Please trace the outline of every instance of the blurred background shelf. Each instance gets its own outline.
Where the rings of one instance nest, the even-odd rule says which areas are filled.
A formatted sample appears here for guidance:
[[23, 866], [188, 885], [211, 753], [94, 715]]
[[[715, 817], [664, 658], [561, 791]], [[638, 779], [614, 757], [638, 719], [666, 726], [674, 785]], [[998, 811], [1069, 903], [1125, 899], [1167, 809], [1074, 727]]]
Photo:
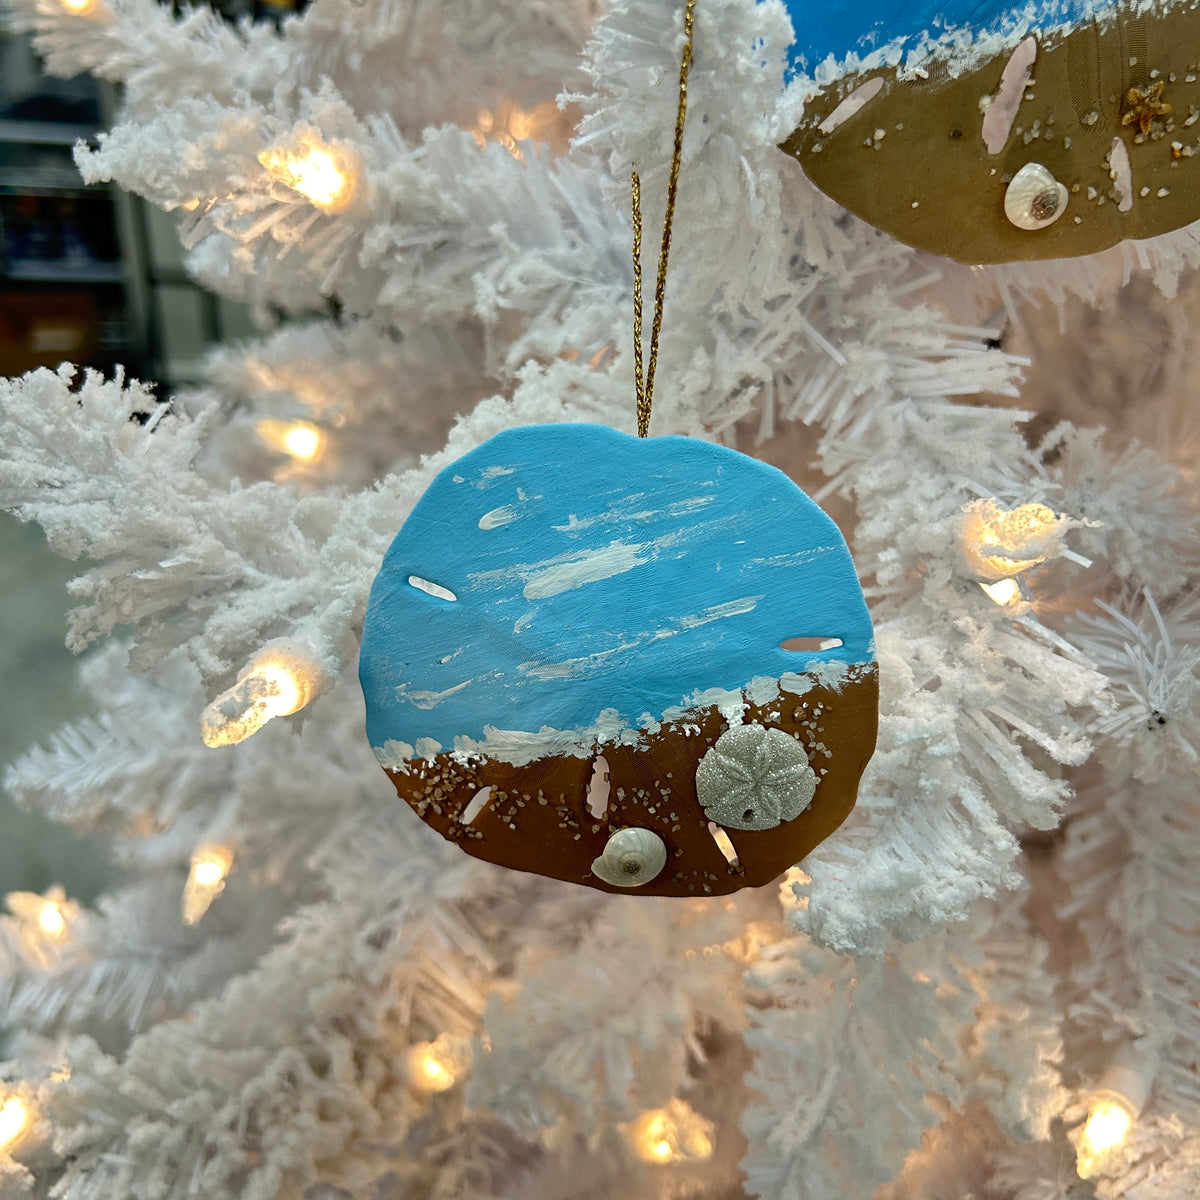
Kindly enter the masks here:
[[197, 286], [187, 274], [173, 218], [108, 185], [85, 186], [75, 166], [72, 153], [77, 142], [94, 143], [99, 130], [109, 126], [118, 101], [116, 92], [86, 76], [62, 81], [44, 76], [27, 36], [8, 33], [0, 25], [0, 375], [16, 375], [68, 361], [110, 372], [120, 364], [130, 376], [153, 382], [162, 398], [180, 387], [197, 383], [207, 346], [254, 332], [247, 308], [218, 299]]

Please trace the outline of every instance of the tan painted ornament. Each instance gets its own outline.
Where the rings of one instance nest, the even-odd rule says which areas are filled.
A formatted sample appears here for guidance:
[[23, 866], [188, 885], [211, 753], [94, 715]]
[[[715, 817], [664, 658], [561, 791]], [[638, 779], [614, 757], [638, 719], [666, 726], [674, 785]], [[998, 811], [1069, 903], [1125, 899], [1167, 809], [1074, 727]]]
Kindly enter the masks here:
[[1007, 40], [1001, 52], [986, 57], [961, 47], [908, 58], [898, 65], [843, 74], [807, 103], [800, 127], [782, 144], [819, 188], [860, 217], [914, 247], [972, 264], [1068, 257], [1094, 253], [1126, 239], [1144, 239], [1171, 232], [1200, 219], [1200, 8], [1181, 4], [1135, 12], [1119, 5], [1067, 27], [1036, 30]]

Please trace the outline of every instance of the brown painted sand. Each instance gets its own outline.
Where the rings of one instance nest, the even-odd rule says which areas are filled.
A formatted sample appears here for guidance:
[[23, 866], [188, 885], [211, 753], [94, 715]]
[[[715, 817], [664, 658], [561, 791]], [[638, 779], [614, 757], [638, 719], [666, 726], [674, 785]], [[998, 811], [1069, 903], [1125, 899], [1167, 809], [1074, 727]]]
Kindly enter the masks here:
[[[682, 896], [719, 895], [770, 883], [838, 828], [854, 806], [859, 779], [874, 749], [878, 716], [878, 672], [874, 665], [854, 669], [839, 689], [815, 685], [801, 697], [784, 691], [769, 705], [748, 704], [745, 720], [786, 731], [802, 742], [819, 782], [811, 806], [793, 820], [764, 832], [725, 830], [737, 853], [737, 864], [728, 863], [708, 831], [708, 821], [697, 801], [694, 780], [695, 767], [728, 725], [715, 707], [699, 708], [645, 736], [639, 746], [598, 746], [610, 769], [610, 796], [604, 817], [597, 819], [588, 811], [587, 796], [596, 755], [548, 757], [519, 768], [493, 759], [473, 759], [465, 765], [446, 752], [431, 760], [413, 759], [408, 773], [388, 770], [398, 793], [427, 824], [471, 854], [491, 862], [613, 892]], [[592, 875], [591, 866], [614, 831], [627, 826], [649, 828], [664, 840], [668, 862], [657, 878], [635, 889], [617, 889]], [[459, 818], [478, 791], [489, 785], [493, 790], [486, 806], [469, 826]]]

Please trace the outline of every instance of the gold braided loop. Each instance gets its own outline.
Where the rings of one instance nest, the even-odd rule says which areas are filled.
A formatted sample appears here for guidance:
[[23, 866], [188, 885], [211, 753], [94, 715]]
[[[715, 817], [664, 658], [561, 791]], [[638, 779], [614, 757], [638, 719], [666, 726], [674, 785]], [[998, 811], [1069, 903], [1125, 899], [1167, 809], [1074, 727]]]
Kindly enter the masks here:
[[650, 405], [644, 394], [644, 373], [642, 329], [643, 288], [641, 258], [642, 233], [641, 192], [640, 178], [635, 169], [632, 174], [633, 260], [634, 345], [635, 379], [635, 390], [639, 436], [646, 436], [644, 430], [648, 429]]
[[635, 170], [632, 175], [634, 297], [635, 377], [638, 437], [648, 437], [654, 384], [663, 314], [672, 226], [677, 194], [687, 102], [687, 82], [693, 58], [693, 36], [695, 0], [687, 0], [685, 11], [685, 41], [679, 76], [679, 97], [656, 286], [648, 366], [643, 377], [642, 338], [642, 279], [641, 256], [642, 224], [640, 178]]

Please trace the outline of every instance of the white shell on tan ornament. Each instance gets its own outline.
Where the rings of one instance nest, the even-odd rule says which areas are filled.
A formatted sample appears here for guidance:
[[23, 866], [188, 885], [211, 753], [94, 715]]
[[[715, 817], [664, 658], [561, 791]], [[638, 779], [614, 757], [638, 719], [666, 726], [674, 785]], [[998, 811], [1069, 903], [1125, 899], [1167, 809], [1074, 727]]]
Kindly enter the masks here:
[[616, 831], [609, 837], [603, 855], [592, 862], [591, 870], [599, 879], [615, 887], [632, 888], [648, 883], [660, 874], [666, 862], [666, 848], [661, 838], [651, 831], [643, 828], [627, 827]]
[[793, 737], [783, 731], [752, 723], [729, 728], [704, 755], [695, 773], [697, 795], [706, 816], [720, 826], [747, 831], [764, 831], [794, 818], [807, 808], [814, 796], [817, 779], [802, 745]]
[[1065, 212], [1069, 198], [1068, 189], [1044, 166], [1036, 161], [1026, 164], [1016, 172], [1006, 189], [1004, 200], [1005, 215], [1012, 224], [1024, 230], [1037, 230], [1049, 226]]

